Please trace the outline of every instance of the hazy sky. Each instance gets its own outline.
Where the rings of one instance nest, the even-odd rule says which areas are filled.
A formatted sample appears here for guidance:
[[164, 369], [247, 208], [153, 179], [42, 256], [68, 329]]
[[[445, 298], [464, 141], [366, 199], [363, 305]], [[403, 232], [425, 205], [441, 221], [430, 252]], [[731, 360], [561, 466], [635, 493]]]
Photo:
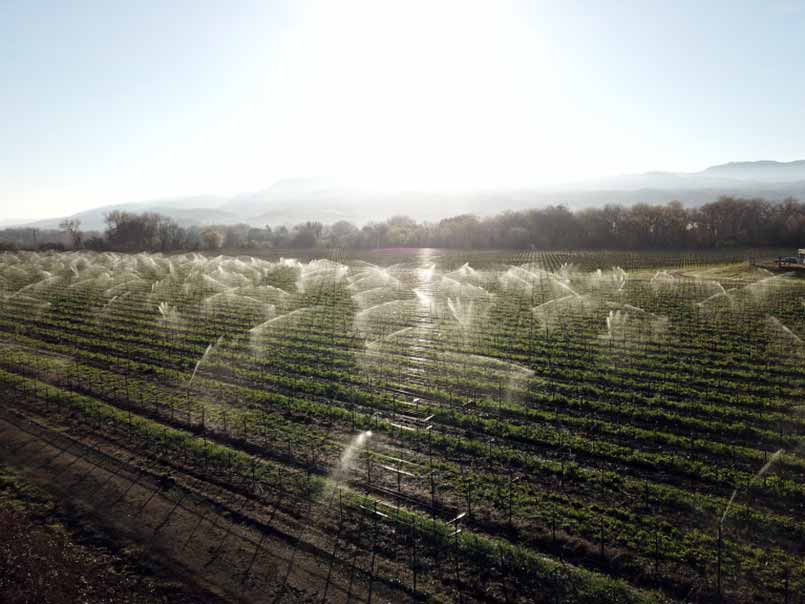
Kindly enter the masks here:
[[673, 1], [517, 2], [334, 0], [326, 2], [147, 1], [51, 2], [0, 0], [0, 218], [62, 215], [102, 204], [199, 193], [232, 193], [263, 188], [284, 177], [326, 176], [375, 185], [422, 187], [524, 185], [654, 169], [693, 170], [734, 159], [805, 159], [805, 1]]

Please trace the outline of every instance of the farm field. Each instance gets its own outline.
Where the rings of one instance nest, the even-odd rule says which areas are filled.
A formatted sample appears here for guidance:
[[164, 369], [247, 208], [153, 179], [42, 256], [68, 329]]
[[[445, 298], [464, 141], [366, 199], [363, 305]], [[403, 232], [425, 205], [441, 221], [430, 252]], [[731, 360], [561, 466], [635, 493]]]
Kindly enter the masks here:
[[160, 555], [199, 578], [222, 598], [250, 602], [712, 602], [801, 604], [805, 597], [805, 278], [753, 268], [745, 259], [780, 255], [776, 251], [734, 250], [694, 253], [572, 252], [468, 252], [396, 249], [368, 252], [272, 253], [263, 257], [93, 253], [3, 253], [0, 257], [0, 460], [41, 473], [42, 458], [28, 462], [11, 435], [24, 432], [60, 457], [105, 477], [103, 483], [79, 478], [60, 487], [59, 497], [93, 497], [93, 506], [108, 511], [139, 491], [132, 531], [138, 539], [170, 541]]

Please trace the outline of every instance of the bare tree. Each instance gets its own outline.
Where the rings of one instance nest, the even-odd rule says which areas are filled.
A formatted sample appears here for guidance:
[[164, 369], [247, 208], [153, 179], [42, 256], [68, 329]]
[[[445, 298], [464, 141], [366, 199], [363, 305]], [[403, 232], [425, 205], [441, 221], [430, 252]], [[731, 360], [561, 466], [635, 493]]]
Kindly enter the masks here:
[[81, 247], [83, 238], [83, 235], [80, 229], [81, 223], [80, 219], [69, 219], [69, 218], [62, 221], [58, 226], [70, 237], [73, 247], [77, 249]]
[[217, 229], [211, 227], [202, 232], [202, 237], [206, 248], [212, 250], [219, 249], [223, 246], [225, 238], [224, 233]]

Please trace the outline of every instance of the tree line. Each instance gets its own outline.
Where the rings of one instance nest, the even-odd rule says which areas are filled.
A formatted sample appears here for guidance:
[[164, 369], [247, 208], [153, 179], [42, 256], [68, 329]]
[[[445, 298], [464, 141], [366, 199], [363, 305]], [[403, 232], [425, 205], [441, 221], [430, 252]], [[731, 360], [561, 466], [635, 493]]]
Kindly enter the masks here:
[[677, 201], [662, 205], [638, 204], [628, 207], [616, 204], [573, 211], [562, 205], [519, 211], [505, 211], [488, 218], [467, 214], [444, 219], [438, 222], [417, 222], [408, 216], [396, 216], [382, 222], [373, 222], [360, 227], [344, 220], [327, 225], [313, 220], [292, 226], [258, 227], [242, 224], [184, 228], [170, 218], [155, 213], [136, 214], [116, 210], [106, 215], [106, 230], [102, 233], [82, 233], [79, 221], [63, 221], [60, 231], [48, 231], [25, 239], [26, 228], [0, 230], [0, 241], [12, 242], [19, 247], [82, 248], [133, 252], [257, 248], [338, 248], [425, 247], [474, 249], [700, 249], [734, 246], [805, 246], [805, 204], [793, 199], [775, 202], [765, 200], [723, 197], [716, 201], [694, 208], [687, 208]]

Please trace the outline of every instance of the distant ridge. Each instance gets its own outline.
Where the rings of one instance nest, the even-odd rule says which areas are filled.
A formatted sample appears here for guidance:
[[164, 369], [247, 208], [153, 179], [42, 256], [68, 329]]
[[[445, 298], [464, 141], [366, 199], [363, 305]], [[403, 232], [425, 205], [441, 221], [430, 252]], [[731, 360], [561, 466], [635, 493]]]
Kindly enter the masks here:
[[703, 171], [702, 174], [712, 175], [729, 178], [767, 182], [788, 182], [805, 180], [805, 160], [798, 160], [790, 162], [780, 162], [768, 160], [747, 162], [732, 162], [710, 167]]
[[[306, 221], [332, 222], [346, 220], [359, 224], [386, 219], [394, 215], [404, 214], [421, 221], [437, 221], [445, 217], [466, 213], [492, 215], [506, 209], [517, 210], [560, 204], [573, 208], [599, 206], [606, 204], [665, 203], [676, 200], [690, 206], [701, 205], [724, 195], [765, 198], [771, 201], [779, 201], [789, 197], [805, 199], [805, 160], [786, 162], [762, 160], [730, 162], [709, 167], [699, 172], [654, 171], [567, 183], [551, 186], [487, 189], [444, 192], [423, 190], [379, 191], [320, 178], [292, 178], [280, 180], [264, 190], [232, 196], [201, 195], [133, 203], [113, 204], [81, 212], [70, 217], [81, 220], [83, 230], [103, 230], [105, 214], [116, 209], [134, 212], [158, 212], [172, 218], [184, 226], [243, 223], [260, 227], [267, 225], [291, 225]], [[55, 230], [64, 217], [28, 222], [22, 226]]]

